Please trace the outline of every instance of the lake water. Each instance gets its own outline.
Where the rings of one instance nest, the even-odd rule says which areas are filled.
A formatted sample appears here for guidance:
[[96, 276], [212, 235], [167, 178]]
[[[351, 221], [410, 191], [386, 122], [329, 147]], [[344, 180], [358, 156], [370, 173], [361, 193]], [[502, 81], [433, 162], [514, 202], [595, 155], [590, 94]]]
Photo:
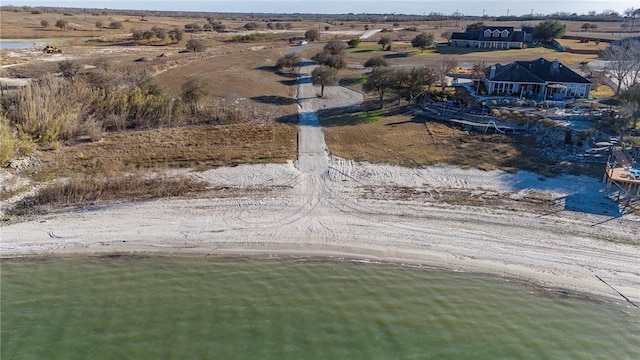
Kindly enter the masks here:
[[640, 359], [640, 311], [630, 306], [547, 292], [516, 282], [476, 275], [361, 263], [282, 260], [190, 258], [153, 256], [137, 257], [10, 259], [2, 261], [1, 286], [2, 294], [1, 359], [206, 359], [427, 359]]
[[0, 49], [18, 49], [29, 48], [35, 46], [34, 42], [14, 41], [12, 41], [2, 40], [1, 42], [0, 40]]

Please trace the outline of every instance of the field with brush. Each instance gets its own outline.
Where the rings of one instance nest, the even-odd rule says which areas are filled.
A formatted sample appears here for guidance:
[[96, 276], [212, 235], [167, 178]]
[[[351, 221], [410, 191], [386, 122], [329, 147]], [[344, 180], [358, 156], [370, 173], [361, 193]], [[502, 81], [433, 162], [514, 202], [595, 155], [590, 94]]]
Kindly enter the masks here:
[[418, 167], [446, 163], [463, 167], [490, 170], [498, 169], [511, 172], [522, 170], [530, 171], [547, 176], [555, 176], [565, 171], [582, 174], [601, 174], [601, 166], [591, 169], [590, 165], [579, 165], [571, 166], [547, 159], [539, 154], [538, 145], [531, 138], [513, 135], [475, 133], [451, 127], [440, 122], [407, 115], [386, 116], [378, 111], [327, 116], [322, 119], [327, 143], [331, 154], [339, 157], [375, 163], [386, 163], [411, 167]]
[[41, 179], [72, 176], [77, 173], [92, 174], [111, 172], [110, 167], [126, 171], [130, 169], [155, 169], [184, 168], [207, 169], [220, 166], [230, 166], [245, 163], [282, 163], [296, 158], [296, 127], [292, 125], [273, 124], [267, 125], [193, 126], [176, 128], [135, 131], [125, 131], [106, 134], [103, 140], [96, 142], [62, 147], [58, 150], [42, 153], [43, 164], [31, 170], [32, 176]]

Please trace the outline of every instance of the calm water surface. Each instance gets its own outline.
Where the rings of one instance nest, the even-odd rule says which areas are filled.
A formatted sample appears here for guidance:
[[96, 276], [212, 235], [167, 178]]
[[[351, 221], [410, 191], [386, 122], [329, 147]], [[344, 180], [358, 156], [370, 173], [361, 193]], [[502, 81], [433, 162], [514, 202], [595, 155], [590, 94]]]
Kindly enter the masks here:
[[29, 48], [35, 46], [35, 42], [14, 41], [1, 40], [0, 43], [0, 49], [18, 49]]
[[549, 294], [518, 283], [475, 275], [346, 262], [324, 262], [186, 258], [178, 257], [112, 257], [33, 260], [16, 259], [2, 260], [1, 287], [1, 359], [202, 359], [209, 358], [232, 359], [472, 359], [640, 359], [640, 310], [623, 305]]

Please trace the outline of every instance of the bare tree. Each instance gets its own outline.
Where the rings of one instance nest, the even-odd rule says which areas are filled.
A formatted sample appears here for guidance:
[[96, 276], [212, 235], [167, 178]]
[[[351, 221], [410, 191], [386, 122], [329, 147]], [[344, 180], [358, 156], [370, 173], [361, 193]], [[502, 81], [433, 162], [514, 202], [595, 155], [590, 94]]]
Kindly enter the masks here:
[[40, 21], [41, 26], [46, 28], [47, 27], [49, 26], [49, 21], [45, 19], [44, 19]]
[[337, 69], [324, 65], [320, 65], [313, 70], [311, 74], [311, 81], [314, 86], [321, 86], [321, 97], [325, 96], [324, 95], [324, 90], [325, 86], [332, 86], [338, 83], [337, 73]]
[[640, 83], [635, 83], [627, 89], [621, 93], [620, 98], [623, 103], [623, 108], [626, 116], [625, 117], [628, 121], [628, 125], [633, 129], [637, 129], [638, 125], [640, 121]]
[[436, 80], [436, 75], [434, 70], [426, 66], [415, 68], [408, 69], [402, 68], [396, 70], [396, 81], [397, 79], [396, 87], [400, 92], [404, 92], [408, 101], [413, 102], [424, 93], [429, 90]]
[[481, 82], [485, 74], [485, 70], [487, 67], [487, 63], [484, 61], [478, 61], [473, 64], [471, 71], [471, 75], [474, 80], [477, 80], [478, 83], [476, 91], [476, 95], [479, 95], [479, 91]]
[[634, 40], [618, 45], [613, 45], [604, 50], [604, 59], [608, 61], [607, 72], [617, 82], [616, 93], [618, 96], [623, 88], [627, 88], [640, 81], [640, 41]]
[[102, 30], [103, 26], [104, 26], [103, 22], [98, 20], [98, 22], [97, 20], [95, 24], [96, 28], [97, 28], [101, 30]]
[[446, 57], [439, 60], [436, 64], [436, 71], [438, 82], [444, 87], [446, 84], [445, 80], [446, 74], [457, 67], [459, 63], [455, 59], [450, 57]]

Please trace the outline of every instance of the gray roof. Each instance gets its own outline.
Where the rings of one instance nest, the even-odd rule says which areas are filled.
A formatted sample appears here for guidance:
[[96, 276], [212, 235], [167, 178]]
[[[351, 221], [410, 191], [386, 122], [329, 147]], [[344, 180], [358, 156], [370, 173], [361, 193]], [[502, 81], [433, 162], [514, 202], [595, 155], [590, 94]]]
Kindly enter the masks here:
[[547, 82], [568, 83], [582, 83], [587, 84], [592, 82], [560, 63], [555, 70], [553, 66], [554, 62], [541, 58], [531, 61], [519, 61], [506, 65], [496, 64], [496, 71], [494, 77], [489, 79], [491, 67], [485, 68], [485, 75], [490, 81], [496, 81], [530, 83], [543, 83]]

